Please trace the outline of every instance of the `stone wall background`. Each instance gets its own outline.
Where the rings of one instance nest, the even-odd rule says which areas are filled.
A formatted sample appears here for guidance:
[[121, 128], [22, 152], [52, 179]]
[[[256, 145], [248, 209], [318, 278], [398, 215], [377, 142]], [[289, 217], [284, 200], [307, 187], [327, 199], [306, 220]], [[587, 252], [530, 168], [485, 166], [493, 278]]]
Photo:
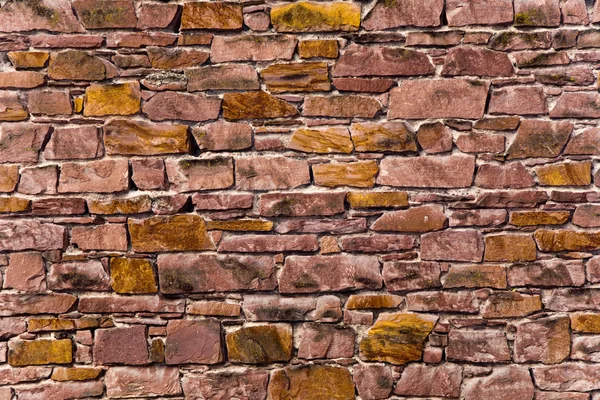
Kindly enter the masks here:
[[9, 0], [0, 4], [0, 399], [164, 398], [185, 399], [310, 400], [453, 398], [472, 400], [600, 400], [600, 197], [596, 161], [600, 153], [600, 98], [597, 87], [600, 47], [600, 4], [582, 0], [403, 0], [291, 2], [249, 1]]

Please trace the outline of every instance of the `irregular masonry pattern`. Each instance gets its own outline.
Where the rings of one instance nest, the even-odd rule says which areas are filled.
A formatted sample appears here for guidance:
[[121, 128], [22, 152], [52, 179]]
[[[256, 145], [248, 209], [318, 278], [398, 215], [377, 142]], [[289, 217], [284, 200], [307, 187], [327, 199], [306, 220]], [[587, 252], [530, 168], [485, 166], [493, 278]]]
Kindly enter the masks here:
[[0, 400], [120, 399], [366, 400], [423, 398], [478, 400], [600, 400], [600, 139], [600, 85], [600, 0], [335, 0], [315, 1], [1, 0], [0, 11]]

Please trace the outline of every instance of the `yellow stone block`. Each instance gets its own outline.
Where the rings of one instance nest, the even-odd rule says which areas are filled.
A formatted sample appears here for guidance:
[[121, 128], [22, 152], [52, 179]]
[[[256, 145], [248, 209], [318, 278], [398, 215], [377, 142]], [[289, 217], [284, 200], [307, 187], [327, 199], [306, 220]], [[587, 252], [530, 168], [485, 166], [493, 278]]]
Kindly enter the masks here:
[[348, 300], [346, 304], [346, 308], [350, 310], [357, 309], [371, 309], [392, 308], [396, 307], [400, 305], [402, 301], [402, 297], [386, 294], [374, 294], [370, 295], [351, 295]]
[[539, 167], [536, 170], [537, 177], [540, 185], [547, 186], [586, 186], [591, 184], [591, 161], [585, 161], [583, 162], [569, 162], [558, 164], [547, 165]]
[[139, 113], [141, 100], [140, 86], [138, 82], [130, 82], [129, 83], [102, 85], [92, 85], [86, 88], [84, 103], [84, 116], [128, 115]]
[[408, 200], [408, 194], [405, 192], [349, 192], [347, 195], [347, 200], [352, 208], [358, 209], [363, 208], [382, 208], [401, 207], [405, 207], [409, 205]]
[[552, 225], [560, 225], [566, 223], [570, 216], [570, 211], [518, 211], [511, 213], [509, 221], [510, 225], [521, 226]]
[[80, 113], [83, 111], [83, 107], [84, 101], [83, 97], [75, 97], [73, 100], [73, 104], [74, 112], [76, 113]]
[[359, 4], [344, 2], [321, 3], [300, 1], [301, 2], [271, 7], [271, 21], [276, 31], [281, 32], [313, 32], [336, 31], [355, 31], [359, 29], [361, 16], [361, 8]]
[[276, 324], [274, 325], [264, 325], [244, 327], [226, 334], [226, 342], [229, 361], [254, 364], [278, 362], [285, 362], [290, 360], [292, 355], [292, 347], [293, 338], [291, 326], [286, 324]]
[[30, 205], [31, 201], [27, 199], [16, 197], [0, 197], [0, 213], [8, 213], [23, 212], [29, 210]]
[[338, 40], [323, 40], [317, 39], [315, 40], [304, 40], [299, 42], [298, 47], [298, 51], [300, 58], [306, 59], [311, 58], [329, 58], [334, 59], [338, 57]]
[[139, 197], [124, 199], [100, 200], [93, 200], [95, 199], [88, 200], [88, 206], [90, 214], [100, 214], [104, 215], [117, 214], [134, 214], [147, 212], [151, 211], [151, 201], [149, 196], [137, 196]]
[[589, 333], [600, 333], [600, 314], [588, 313], [576, 313], [570, 315], [571, 323], [571, 328], [574, 332]]
[[72, 354], [72, 343], [70, 339], [53, 340], [51, 339], [40, 339], [38, 340], [25, 340], [9, 342], [8, 361], [10, 365], [15, 366], [43, 365], [50, 364], [68, 364], [73, 361]]
[[203, 250], [214, 250], [215, 247], [207, 232], [204, 220], [199, 215], [185, 214], [184, 215], [162, 216], [157, 216], [144, 219], [128, 219], [128, 226], [134, 252], [188, 251]]
[[58, 367], [54, 369], [50, 379], [57, 381], [80, 381], [91, 380], [95, 379], [99, 376], [103, 369], [98, 367], [82, 367], [74, 368]]
[[375, 178], [379, 170], [377, 163], [374, 161], [359, 162], [342, 164], [320, 164], [312, 167], [314, 177], [315, 185], [329, 187], [347, 186], [358, 187], [372, 187], [375, 183]]
[[11, 62], [15, 68], [43, 68], [46, 64], [49, 58], [49, 53], [42, 51], [14, 51], [12, 52], [8, 52], [8, 57]]
[[354, 147], [347, 128], [334, 128], [314, 129], [310, 129], [304, 128], [298, 129], [293, 133], [288, 146], [289, 149], [305, 152], [324, 153], [351, 153]]
[[240, 220], [224, 221], [206, 221], [208, 231], [209, 230], [239, 231], [271, 231], [273, 227], [273, 222], [264, 220], [244, 219]]
[[425, 340], [433, 328], [438, 318], [437, 316], [412, 314], [408, 313], [394, 313], [392, 314], [382, 314], [368, 332], [367, 336], [360, 342], [359, 346], [362, 357], [366, 360], [388, 362], [394, 364], [404, 364], [413, 361], [417, 361], [421, 359], [423, 344]]
[[[75, 319], [55, 318], [45, 317], [43, 318], [30, 318], [27, 323], [29, 332], [46, 332], [84, 329], [113, 327], [114, 325], [113, 321], [111, 317], [84, 317]], [[67, 260], [63, 257], [63, 261]]]
[[132, 258], [111, 258], [110, 265], [111, 285], [114, 291], [118, 293], [138, 294], [145, 293], [156, 293], [158, 290], [152, 265], [149, 260]]

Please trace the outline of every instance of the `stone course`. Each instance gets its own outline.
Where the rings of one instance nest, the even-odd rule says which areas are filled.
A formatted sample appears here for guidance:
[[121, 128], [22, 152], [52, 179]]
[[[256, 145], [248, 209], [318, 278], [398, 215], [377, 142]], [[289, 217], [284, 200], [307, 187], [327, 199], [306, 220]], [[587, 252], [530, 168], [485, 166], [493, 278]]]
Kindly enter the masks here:
[[600, 167], [600, 79], [600, 0], [0, 0], [0, 400], [152, 399], [195, 400], [600, 400]]

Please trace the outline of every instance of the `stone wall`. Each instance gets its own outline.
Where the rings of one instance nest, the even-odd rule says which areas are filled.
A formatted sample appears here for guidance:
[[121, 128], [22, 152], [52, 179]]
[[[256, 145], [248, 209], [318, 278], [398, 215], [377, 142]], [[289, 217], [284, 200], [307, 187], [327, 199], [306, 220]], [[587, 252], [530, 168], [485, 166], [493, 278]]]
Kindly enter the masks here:
[[450, 0], [299, 1], [2, 0], [0, 12], [0, 400], [54, 400], [90, 398], [296, 400], [453, 398], [467, 400], [598, 400], [600, 393], [600, 182], [595, 162], [600, 154], [600, 95], [597, 88], [600, 40], [600, 4], [582, 0]]

